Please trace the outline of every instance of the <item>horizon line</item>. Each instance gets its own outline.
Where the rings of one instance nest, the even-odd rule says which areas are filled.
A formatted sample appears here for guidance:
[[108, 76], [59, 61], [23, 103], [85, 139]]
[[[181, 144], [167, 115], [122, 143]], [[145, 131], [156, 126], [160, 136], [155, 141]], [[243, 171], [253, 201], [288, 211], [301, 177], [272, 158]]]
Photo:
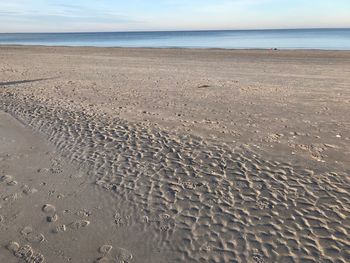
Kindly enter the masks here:
[[334, 29], [343, 30], [350, 29], [350, 27], [300, 27], [296, 28], [274, 28], [240, 29], [197, 29], [175, 30], [134, 30], [126, 31], [128, 30], [122, 31], [54, 31], [48, 32], [44, 31], [22, 32], [0, 32], [0, 34], [71, 34], [98, 33], [140, 33], [173, 32], [197, 32], [220, 31], [254, 31], [285, 30], [329, 30]]

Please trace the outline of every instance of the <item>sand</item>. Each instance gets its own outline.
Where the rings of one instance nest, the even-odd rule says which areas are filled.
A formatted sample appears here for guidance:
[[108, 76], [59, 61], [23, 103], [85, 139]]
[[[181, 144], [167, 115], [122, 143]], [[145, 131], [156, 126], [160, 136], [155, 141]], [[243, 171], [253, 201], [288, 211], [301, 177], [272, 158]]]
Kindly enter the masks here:
[[146, 49], [41, 47], [2, 46], [0, 50], [0, 146], [0, 262], [143, 262], [349, 262], [350, 205], [349, 186], [350, 160], [350, 52], [334, 51], [303, 51]]

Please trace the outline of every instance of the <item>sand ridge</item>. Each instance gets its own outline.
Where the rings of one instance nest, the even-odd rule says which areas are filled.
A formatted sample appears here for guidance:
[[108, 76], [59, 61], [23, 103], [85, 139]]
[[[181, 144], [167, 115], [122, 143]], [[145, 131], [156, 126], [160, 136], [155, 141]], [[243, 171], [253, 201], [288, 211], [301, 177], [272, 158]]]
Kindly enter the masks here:
[[[139, 219], [154, 228], [158, 247], [177, 252], [179, 261], [188, 262], [330, 262], [335, 258], [340, 262], [346, 262], [348, 257], [348, 249], [349, 183], [345, 174], [338, 174], [331, 171], [318, 174], [311, 170], [294, 167], [288, 162], [283, 163], [267, 160], [247, 149], [232, 149], [228, 146], [211, 144], [198, 137], [172, 134], [158, 129], [147, 129], [139, 125], [133, 125], [119, 119], [111, 119], [101, 116], [91, 116], [78, 112], [60, 108], [48, 108], [39, 101], [5, 95], [2, 99], [5, 110], [33, 128], [40, 131], [73, 163], [87, 167], [95, 178], [95, 183], [101, 190], [109, 192], [114, 199], [121, 203], [131, 203], [145, 214]], [[116, 227], [135, 223], [130, 217], [119, 212], [114, 215]], [[78, 222], [73, 228], [81, 227]]]

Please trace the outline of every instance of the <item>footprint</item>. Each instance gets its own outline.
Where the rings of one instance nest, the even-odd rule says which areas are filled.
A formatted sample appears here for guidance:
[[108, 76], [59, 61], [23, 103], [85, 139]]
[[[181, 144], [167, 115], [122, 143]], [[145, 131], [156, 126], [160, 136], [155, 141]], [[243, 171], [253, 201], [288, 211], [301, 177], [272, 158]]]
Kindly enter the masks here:
[[51, 169], [50, 167], [50, 172], [53, 174], [59, 174], [63, 172], [63, 169], [60, 167], [52, 167]]
[[168, 231], [173, 229], [175, 226], [175, 222], [173, 218], [168, 214], [165, 213], [160, 216], [159, 227], [160, 231], [164, 232], [168, 232]]
[[42, 243], [45, 239], [44, 235], [43, 234], [34, 232], [32, 228], [30, 226], [26, 226], [19, 232], [25, 237], [28, 242], [35, 243]]
[[133, 257], [132, 253], [127, 250], [123, 248], [116, 248], [116, 259], [118, 260], [117, 262], [123, 263], [127, 263], [131, 262], [131, 261]]
[[15, 193], [11, 194], [7, 196], [6, 196], [2, 199], [7, 202], [13, 202], [21, 198], [22, 197], [21, 193]]
[[37, 173], [46, 173], [46, 175], [49, 171], [49, 169], [47, 168], [39, 168], [37, 171]]
[[66, 230], [66, 225], [62, 224], [63, 225], [59, 225], [54, 228], [52, 232], [57, 234], [63, 232], [67, 231]]
[[45, 238], [43, 234], [39, 233], [30, 233], [26, 238], [27, 241], [33, 243], [41, 243], [45, 241]]
[[40, 253], [38, 252], [34, 252], [32, 256], [28, 259], [27, 258], [26, 262], [31, 263], [43, 263], [45, 260], [44, 256]]
[[81, 210], [77, 212], [76, 215], [80, 217], [80, 218], [84, 218], [89, 217], [92, 213], [89, 211], [85, 210]]
[[21, 189], [22, 189], [22, 192], [26, 195], [34, 194], [34, 193], [38, 192], [38, 190], [34, 188], [31, 188], [27, 185], [23, 185]]
[[31, 246], [27, 245], [20, 246], [19, 243], [15, 242], [16, 241], [11, 241], [6, 247], [9, 251], [13, 253], [14, 256], [21, 259], [25, 262], [30, 263], [43, 263], [45, 260], [44, 256], [40, 253], [35, 251], [34, 252]]
[[164, 224], [164, 223], [160, 225], [160, 228], [159, 226], [160, 231], [165, 232], [166, 232], [172, 228], [167, 224]]
[[27, 235], [32, 232], [33, 232], [33, 230], [30, 226], [26, 226], [19, 232], [23, 235]]
[[26, 259], [30, 258], [33, 254], [33, 252], [32, 248], [28, 245], [26, 245], [19, 247], [14, 253], [14, 254], [16, 257], [24, 259], [25, 261], [27, 261]]
[[114, 216], [114, 221], [117, 226], [118, 227], [123, 226], [125, 223], [121, 215], [117, 212], [116, 212]]
[[68, 225], [71, 229], [77, 230], [81, 228], [87, 227], [90, 223], [90, 221], [84, 220], [78, 220], [74, 222], [72, 222], [72, 223]]
[[55, 213], [54, 215], [50, 216], [47, 217], [47, 221], [50, 222], [50, 223], [55, 222], [58, 220], [58, 215]]
[[13, 180], [13, 176], [9, 175], [4, 175], [0, 177], [0, 183], [5, 182], [7, 183]]
[[42, 211], [48, 214], [53, 214], [57, 211], [56, 210], [55, 206], [54, 206], [50, 204], [46, 204], [42, 207]]
[[106, 254], [105, 255], [109, 253], [112, 249], [113, 247], [110, 245], [104, 245], [99, 248], [99, 252], [102, 254]]
[[142, 220], [143, 223], [147, 224], [151, 221], [150, 220], [148, 216], [143, 216], [141, 220]]
[[46, 204], [42, 207], [42, 211], [47, 214], [49, 214], [49, 216], [47, 216], [47, 221], [51, 223], [54, 222], [56, 222], [58, 219], [58, 215], [57, 215], [55, 206], [54, 206], [50, 204]]
[[14, 241], [10, 241], [6, 247], [9, 251], [13, 253], [17, 252], [19, 248], [19, 244], [18, 243]]
[[265, 263], [264, 257], [260, 254], [254, 254], [252, 257], [255, 263]]
[[58, 174], [62, 172], [63, 172], [62, 163], [61, 159], [59, 158], [52, 158], [51, 161], [51, 166], [49, 170], [52, 174]]

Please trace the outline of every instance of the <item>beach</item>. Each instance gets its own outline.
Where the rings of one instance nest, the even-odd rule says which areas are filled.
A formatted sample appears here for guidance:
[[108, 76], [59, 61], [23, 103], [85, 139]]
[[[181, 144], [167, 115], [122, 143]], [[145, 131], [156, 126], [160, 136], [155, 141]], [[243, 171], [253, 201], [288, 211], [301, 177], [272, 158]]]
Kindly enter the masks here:
[[0, 46], [0, 262], [185, 262], [249, 262], [256, 263], [279, 262], [348, 262], [350, 258], [350, 187], [349, 183], [350, 163], [350, 51], [284, 50], [166, 49], [19, 46]]

